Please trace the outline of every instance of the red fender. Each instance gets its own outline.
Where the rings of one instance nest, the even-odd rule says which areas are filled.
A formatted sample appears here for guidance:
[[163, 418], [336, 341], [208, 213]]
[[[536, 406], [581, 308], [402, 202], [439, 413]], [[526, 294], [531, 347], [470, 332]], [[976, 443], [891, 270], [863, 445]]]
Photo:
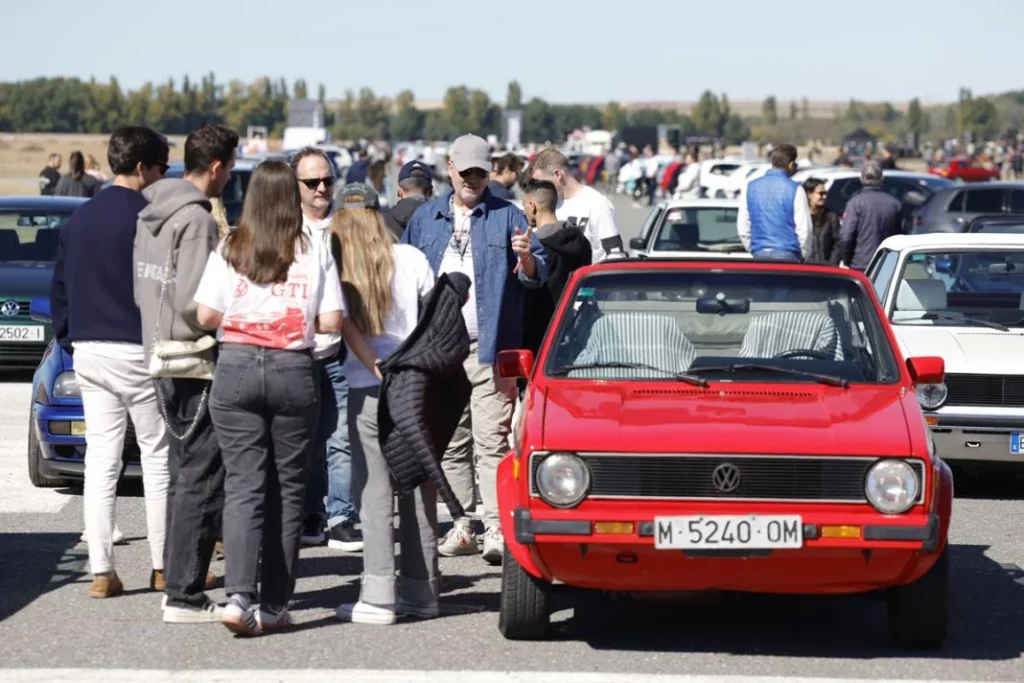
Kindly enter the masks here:
[[[515, 536], [513, 515], [518, 503], [520, 489], [525, 487], [514, 477], [514, 464], [516, 457], [515, 452], [510, 452], [503, 457], [498, 466], [497, 473], [497, 490], [499, 514], [502, 521], [504, 540], [508, 551], [528, 574], [547, 581], [551, 580], [535, 557], [531, 547], [516, 541]], [[525, 470], [521, 470], [520, 475], [525, 477]]]

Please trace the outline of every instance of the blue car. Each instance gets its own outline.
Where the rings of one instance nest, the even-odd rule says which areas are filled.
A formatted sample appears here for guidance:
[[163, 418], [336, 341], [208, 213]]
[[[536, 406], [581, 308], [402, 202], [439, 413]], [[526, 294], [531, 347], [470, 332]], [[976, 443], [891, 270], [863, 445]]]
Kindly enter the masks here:
[[[82, 399], [75, 375], [72, 357], [52, 339], [46, 348], [32, 379], [32, 403], [29, 420], [28, 451], [28, 471], [31, 482], [37, 487], [71, 487], [84, 478], [84, 459], [86, 454], [85, 425]], [[133, 427], [129, 418], [123, 456], [122, 478], [141, 478], [141, 464]], [[51, 324], [50, 300], [45, 297], [35, 297], [30, 302], [30, 315], [34, 321]]]

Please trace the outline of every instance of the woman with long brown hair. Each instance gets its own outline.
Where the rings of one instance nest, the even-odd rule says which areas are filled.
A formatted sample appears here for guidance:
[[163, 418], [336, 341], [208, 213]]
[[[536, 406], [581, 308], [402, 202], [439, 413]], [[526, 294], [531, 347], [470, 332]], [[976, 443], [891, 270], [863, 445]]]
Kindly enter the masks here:
[[81, 151], [73, 151], [69, 157], [69, 173], [60, 177], [54, 191], [54, 196], [66, 196], [91, 198], [99, 191], [100, 185], [96, 178], [86, 172], [85, 160]]
[[[436, 527], [437, 490], [427, 482], [410, 495], [399, 497], [398, 508], [401, 531], [401, 558], [397, 581], [394, 545], [394, 493], [390, 476], [379, 442], [378, 403], [381, 377], [375, 362], [387, 359], [417, 326], [420, 299], [434, 286], [435, 275], [423, 253], [411, 245], [396, 244], [381, 215], [379, 200], [372, 186], [352, 183], [339, 193], [337, 210], [332, 225], [332, 245], [339, 268], [347, 313], [342, 332], [351, 351], [343, 367], [349, 383], [348, 422], [352, 456], [352, 496], [362, 523], [364, 549], [359, 602], [339, 605], [336, 614], [343, 621], [382, 625], [395, 623], [396, 615], [430, 618], [438, 615], [439, 578]], [[368, 349], [358, 347], [364, 339]]]
[[[315, 249], [304, 232], [298, 185], [294, 171], [285, 162], [265, 161], [253, 171], [238, 228], [227, 236], [209, 259], [195, 298], [198, 322], [206, 328], [218, 327], [219, 354], [208, 404], [221, 449], [225, 469], [223, 527], [226, 563], [225, 588], [230, 598], [221, 620], [235, 634], [253, 636], [292, 624], [287, 608], [293, 592], [304, 514], [306, 470], [313, 451], [320, 396], [314, 376], [314, 334], [340, 331], [344, 314], [336, 264], [327, 249]], [[259, 594], [259, 610], [253, 605]]]

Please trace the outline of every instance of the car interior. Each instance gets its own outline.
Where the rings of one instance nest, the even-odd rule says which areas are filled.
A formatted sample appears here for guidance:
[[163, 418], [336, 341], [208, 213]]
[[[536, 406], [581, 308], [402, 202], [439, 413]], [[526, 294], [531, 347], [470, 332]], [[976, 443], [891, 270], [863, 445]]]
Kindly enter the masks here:
[[1019, 325], [1024, 317], [1024, 252], [1005, 251], [974, 252], [954, 254], [916, 253], [910, 256], [904, 267], [891, 320], [897, 324], [917, 324], [944, 325], [957, 324], [956, 317], [965, 317], [1008, 325]]
[[[64, 221], [59, 221], [56, 226], [45, 223], [41, 226], [34, 222], [30, 222], [29, 217], [19, 217], [16, 228], [0, 228], [0, 262], [29, 261], [53, 261], [56, 255], [60, 231], [58, 226]], [[40, 218], [55, 218], [50, 216], [44, 216]]]
[[[710, 297], [711, 288], [699, 283], [688, 291], [639, 292], [629, 297], [578, 296], [556, 340], [548, 369], [573, 365], [586, 366], [567, 371], [566, 376], [584, 378], [664, 378], [667, 373], [697, 372], [700, 368], [754, 360], [804, 371], [822, 372], [854, 381], [893, 381], [891, 363], [881, 362], [867, 326], [879, 327], [868, 319], [873, 313], [862, 310], [868, 299], [844, 294], [844, 288], [833, 288], [834, 298], [806, 301], [790, 300], [776, 288], [755, 287], [743, 288], [723, 286]], [[663, 372], [633, 368], [593, 367], [614, 364], [648, 364]], [[801, 292], [795, 289], [793, 298], [799, 299]]]

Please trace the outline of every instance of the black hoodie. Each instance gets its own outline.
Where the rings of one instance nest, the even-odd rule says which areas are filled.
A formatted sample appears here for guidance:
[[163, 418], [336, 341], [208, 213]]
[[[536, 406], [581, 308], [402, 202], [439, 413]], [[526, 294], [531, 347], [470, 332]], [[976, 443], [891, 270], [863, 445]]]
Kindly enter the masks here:
[[411, 216], [427, 199], [420, 195], [415, 195], [404, 198], [398, 201], [395, 206], [383, 212], [385, 222], [388, 228], [400, 239]]
[[548, 276], [544, 286], [538, 289], [527, 290], [524, 318], [524, 347], [537, 353], [560, 298], [570, 276], [577, 268], [592, 264], [592, 248], [588, 240], [580, 229], [562, 221], [538, 227], [534, 232], [548, 255]]

